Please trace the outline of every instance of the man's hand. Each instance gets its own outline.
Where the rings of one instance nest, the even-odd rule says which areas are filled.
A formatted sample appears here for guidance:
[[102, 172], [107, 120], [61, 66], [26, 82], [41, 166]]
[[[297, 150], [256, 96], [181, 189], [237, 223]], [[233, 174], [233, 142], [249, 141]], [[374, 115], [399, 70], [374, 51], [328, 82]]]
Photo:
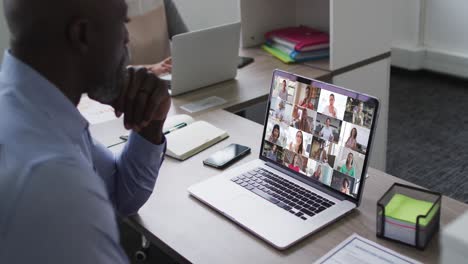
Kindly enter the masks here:
[[143, 67], [127, 67], [128, 75], [127, 82], [123, 87], [118, 99], [114, 102], [113, 106], [118, 117], [124, 114], [124, 124], [126, 129], [132, 129], [138, 132], [149, 141], [155, 144], [160, 144], [162, 139], [162, 128], [171, 104], [171, 100], [168, 91], [167, 82], [161, 80], [155, 75]]

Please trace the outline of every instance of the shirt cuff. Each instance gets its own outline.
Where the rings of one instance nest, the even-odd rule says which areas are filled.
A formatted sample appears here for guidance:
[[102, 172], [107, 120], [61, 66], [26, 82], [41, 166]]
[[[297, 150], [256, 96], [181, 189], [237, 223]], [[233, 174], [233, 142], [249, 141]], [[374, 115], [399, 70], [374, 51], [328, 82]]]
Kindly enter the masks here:
[[166, 140], [163, 135], [163, 142], [158, 145], [153, 144], [144, 138], [136, 132], [132, 131], [129, 136], [128, 141], [126, 145], [126, 150], [128, 154], [132, 156], [145, 163], [151, 163], [157, 161], [162, 161], [164, 157], [166, 150]]

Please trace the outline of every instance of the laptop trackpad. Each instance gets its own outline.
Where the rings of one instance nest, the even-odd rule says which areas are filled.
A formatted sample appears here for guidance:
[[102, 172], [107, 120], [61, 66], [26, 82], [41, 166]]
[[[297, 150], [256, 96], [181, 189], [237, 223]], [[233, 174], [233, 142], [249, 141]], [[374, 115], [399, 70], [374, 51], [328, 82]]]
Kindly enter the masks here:
[[282, 246], [286, 241], [288, 244], [289, 235], [293, 235], [294, 231], [290, 234], [285, 234], [284, 230], [281, 227], [297, 224], [295, 217], [291, 217], [289, 213], [287, 213], [283, 210], [279, 209], [276, 205], [272, 204], [265, 200], [247, 195], [242, 195], [231, 200], [225, 213], [234, 221], [278, 247]]
[[265, 220], [269, 220], [270, 224], [276, 224], [272, 222], [278, 222], [278, 224], [284, 221], [284, 217], [288, 217], [289, 215], [285, 213], [276, 206], [261, 198], [254, 197], [243, 194], [245, 195], [238, 196], [229, 202], [229, 205], [226, 211], [227, 215], [228, 214], [238, 222], [250, 228], [255, 228], [256, 232], [259, 229], [257, 228], [264, 229], [260, 231], [268, 231], [267, 225], [265, 225]]

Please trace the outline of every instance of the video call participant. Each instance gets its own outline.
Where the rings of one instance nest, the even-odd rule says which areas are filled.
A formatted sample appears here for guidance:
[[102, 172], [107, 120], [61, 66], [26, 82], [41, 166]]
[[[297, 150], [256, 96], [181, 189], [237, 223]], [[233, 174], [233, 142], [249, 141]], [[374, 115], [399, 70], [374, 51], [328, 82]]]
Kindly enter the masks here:
[[331, 142], [334, 140], [333, 129], [330, 125], [331, 119], [327, 117], [324, 128], [323, 126], [320, 132], [319, 131], [319, 136]]
[[355, 170], [353, 165], [354, 161], [353, 153], [349, 152], [345, 164], [342, 165], [340, 169], [341, 174], [342, 173], [350, 176], [353, 177], [355, 176]]
[[[2, 109], [0, 144], [3, 151], [8, 150], [8, 164], [0, 164], [0, 221], [2, 225], [0, 263], [129, 263], [128, 259], [120, 245], [116, 214], [124, 216], [134, 215], [152, 194], [164, 156], [166, 143], [162, 130], [171, 102], [166, 84], [146, 69], [126, 69], [128, 58], [127, 6], [124, 0], [64, 0], [3, 0], [5, 16], [11, 34], [10, 49], [5, 52], [0, 75], [0, 105]], [[121, 152], [115, 156], [103, 145], [91, 138], [88, 123], [76, 108], [83, 93], [102, 103], [114, 107], [117, 116], [123, 115], [125, 128], [132, 130], [129, 139]], [[32, 246], [25, 247], [25, 235]], [[125, 78], [128, 73], [130, 82]]]
[[357, 129], [353, 127], [350, 133], [350, 135], [347, 140], [345, 144], [346, 147], [356, 151], [358, 149], [357, 144], [357, 139], [356, 141], [357, 135]]
[[313, 90], [314, 92], [312, 92], [311, 88], [308, 86], [307, 85], [306, 90], [305, 96], [303, 99], [300, 104], [301, 107], [307, 108], [313, 110], [314, 110], [313, 100], [314, 100], [316, 95], [315, 94], [315, 89]]
[[280, 137], [280, 126], [277, 124], [276, 123], [273, 127], [271, 134], [269, 137], [268, 141], [272, 142], [270, 143], [278, 144], [278, 141]]
[[327, 151], [325, 149], [325, 142], [321, 142], [319, 147], [320, 148], [316, 150], [313, 156], [314, 159], [319, 161], [322, 162], [326, 163], [328, 160], [327, 155]]
[[277, 146], [275, 145], [273, 145], [271, 149], [267, 152], [266, 156], [267, 158], [276, 162], [277, 160]]
[[342, 184], [340, 190], [343, 193], [349, 195], [350, 193], [350, 183], [348, 179], [346, 178], [345, 177], [342, 181]]
[[297, 105], [294, 105], [292, 113], [292, 117], [291, 126], [298, 128], [300, 122], [302, 112], [303, 113], [302, 109], [300, 112]]
[[[301, 118], [300, 122], [299, 122], [297, 127], [298, 129], [303, 131], [307, 133], [311, 133], [312, 127], [312, 126], [309, 121], [308, 118], [307, 114], [307, 110], [303, 108]], [[313, 119], [312, 117], [312, 121], [313, 123]]]
[[322, 149], [319, 154], [318, 158], [316, 158], [320, 161], [318, 162], [327, 163], [328, 161], [328, 157], [326, 149]]
[[303, 154], [303, 134], [301, 131], [297, 131], [296, 134], [295, 138], [295, 142], [293, 143], [294, 140], [291, 141], [289, 145], [289, 150], [294, 152], [296, 153]]
[[284, 101], [280, 100], [280, 102], [278, 104], [278, 108], [275, 112], [274, 114], [275, 118], [279, 120], [279, 121], [283, 121], [285, 113], [285, 108]]
[[288, 168], [289, 168], [297, 172], [301, 171], [300, 170], [301, 164], [302, 164], [302, 160], [300, 156], [301, 155], [295, 154], [294, 155], [293, 160], [291, 164], [289, 164]]
[[363, 111], [364, 106], [363, 102], [360, 102], [358, 105], [357, 109], [354, 111], [353, 112], [352, 123], [362, 126], [364, 126], [364, 121], [365, 115]]
[[324, 107], [323, 111], [322, 113], [326, 115], [330, 116], [334, 118], [337, 118], [337, 111], [336, 107], [334, 107], [335, 98], [334, 94], [330, 94], [329, 99], [329, 105]]
[[283, 80], [281, 89], [280, 90], [278, 93], [278, 97], [283, 100], [286, 101], [287, 101], [288, 94], [287, 89], [287, 84], [286, 80]]
[[319, 164], [316, 169], [312, 176], [312, 178], [318, 181], [321, 179], [321, 173], [322, 173], [321, 169], [321, 165]]

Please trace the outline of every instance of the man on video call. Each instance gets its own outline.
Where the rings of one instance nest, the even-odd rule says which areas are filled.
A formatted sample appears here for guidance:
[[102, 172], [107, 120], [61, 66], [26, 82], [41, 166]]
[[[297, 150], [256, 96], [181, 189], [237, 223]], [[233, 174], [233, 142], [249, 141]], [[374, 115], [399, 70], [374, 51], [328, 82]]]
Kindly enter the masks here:
[[[41, 0], [3, 0], [5, 15], [11, 34], [10, 49], [5, 51], [0, 73], [0, 110], [2, 114], [0, 121], [0, 234], [0, 263], [129, 263], [119, 244], [119, 237], [115, 214], [126, 216], [135, 214], [152, 193], [164, 155], [166, 144], [162, 128], [171, 103], [167, 88], [154, 74], [144, 68], [126, 68], [128, 59], [127, 5], [124, 0]], [[91, 138], [88, 123], [76, 109], [81, 97], [86, 92], [90, 98], [114, 107], [117, 116], [123, 115], [125, 128], [132, 130], [128, 142], [121, 153], [115, 156], [102, 145]]]

